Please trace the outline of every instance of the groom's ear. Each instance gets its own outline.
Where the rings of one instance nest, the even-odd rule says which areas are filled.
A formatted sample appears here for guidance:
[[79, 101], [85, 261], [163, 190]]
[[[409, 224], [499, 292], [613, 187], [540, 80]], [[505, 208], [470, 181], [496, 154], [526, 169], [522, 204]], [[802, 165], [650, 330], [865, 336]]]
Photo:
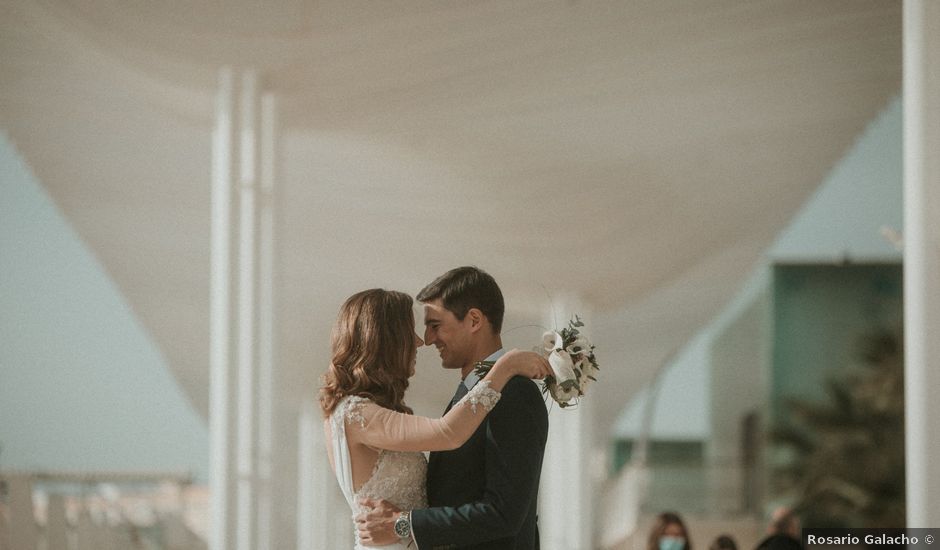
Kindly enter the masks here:
[[478, 331], [485, 325], [486, 318], [482, 311], [477, 308], [470, 308], [465, 316], [470, 322], [469, 330], [472, 334]]

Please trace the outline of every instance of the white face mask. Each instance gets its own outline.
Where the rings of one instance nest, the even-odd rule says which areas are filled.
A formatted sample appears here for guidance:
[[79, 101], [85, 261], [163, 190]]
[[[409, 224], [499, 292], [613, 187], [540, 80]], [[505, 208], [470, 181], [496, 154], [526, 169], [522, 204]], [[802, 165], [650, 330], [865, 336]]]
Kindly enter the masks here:
[[685, 546], [685, 537], [667, 536], [662, 536], [659, 540], [659, 550], [683, 550]]

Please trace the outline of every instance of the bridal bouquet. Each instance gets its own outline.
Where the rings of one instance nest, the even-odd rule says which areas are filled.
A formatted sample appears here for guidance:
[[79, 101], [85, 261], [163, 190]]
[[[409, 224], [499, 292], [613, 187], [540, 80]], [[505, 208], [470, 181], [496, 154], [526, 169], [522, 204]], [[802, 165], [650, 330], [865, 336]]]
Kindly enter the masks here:
[[[554, 374], [544, 379], [543, 392], [549, 395], [563, 408], [576, 404], [578, 398], [584, 396], [590, 383], [595, 381], [599, 368], [594, 352], [595, 347], [582, 332], [585, 323], [576, 315], [561, 332], [547, 331], [543, 335], [542, 344], [534, 349], [547, 358]], [[484, 376], [494, 362], [480, 362], [476, 364], [476, 371]]]
[[582, 332], [585, 323], [576, 315], [573, 320], [569, 321], [568, 326], [559, 332], [548, 331], [543, 334], [542, 346], [538, 351], [546, 355], [552, 368], [554, 376], [546, 377], [543, 391], [548, 393], [562, 408], [575, 404], [577, 398], [584, 396], [590, 382], [595, 381], [599, 368], [594, 352], [594, 346]]

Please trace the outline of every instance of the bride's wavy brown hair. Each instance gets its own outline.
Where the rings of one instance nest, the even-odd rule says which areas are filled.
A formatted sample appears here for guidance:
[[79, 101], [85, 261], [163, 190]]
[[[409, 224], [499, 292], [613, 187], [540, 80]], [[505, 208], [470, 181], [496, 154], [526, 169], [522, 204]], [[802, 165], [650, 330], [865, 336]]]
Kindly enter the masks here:
[[328, 369], [324, 376], [319, 398], [324, 415], [329, 416], [343, 397], [353, 395], [368, 398], [382, 407], [411, 414], [412, 410], [403, 403], [404, 395], [411, 372], [411, 363], [415, 353], [413, 301], [409, 294], [381, 289], [370, 289], [353, 295], [342, 305], [331, 335], [332, 358]]

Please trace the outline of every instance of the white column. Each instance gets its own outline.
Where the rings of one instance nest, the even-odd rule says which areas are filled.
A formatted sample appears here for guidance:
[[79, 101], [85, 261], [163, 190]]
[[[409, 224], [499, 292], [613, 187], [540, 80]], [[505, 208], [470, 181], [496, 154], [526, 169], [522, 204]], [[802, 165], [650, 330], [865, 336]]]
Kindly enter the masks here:
[[904, 289], [905, 333], [906, 472], [907, 522], [909, 527], [936, 527], [940, 524], [940, 463], [935, 458], [940, 455], [940, 405], [934, 394], [940, 386], [940, 69], [940, 3], [933, 0], [905, 0], [903, 18], [904, 186]]
[[277, 135], [277, 102], [272, 93], [262, 94], [261, 105], [261, 153], [259, 243], [259, 289], [258, 302], [259, 312], [258, 345], [258, 482], [257, 508], [258, 550], [268, 550], [279, 547], [274, 538], [273, 527], [273, 488], [274, 416], [273, 411], [275, 379], [275, 325], [274, 302], [276, 247], [275, 219], [277, 203], [275, 199]]
[[234, 183], [233, 178], [236, 154], [236, 81], [233, 69], [225, 68], [220, 71], [213, 138], [212, 163], [210, 270], [210, 391], [209, 431], [210, 519], [208, 538], [208, 550], [229, 550], [235, 544], [235, 471], [232, 459], [234, 438], [233, 357], [233, 305], [232, 290], [235, 284], [233, 262], [235, 228], [233, 224]]
[[271, 93], [262, 98], [260, 80], [255, 70], [221, 69], [213, 149], [210, 365], [210, 486], [213, 498], [209, 542], [210, 550], [250, 550], [271, 548], [273, 507], [271, 487], [273, 436], [274, 337], [273, 288], [274, 237], [275, 129], [276, 104]]
[[257, 238], [259, 221], [257, 205], [258, 185], [259, 110], [257, 74], [250, 69], [241, 73], [242, 87], [239, 99], [240, 113], [239, 184], [238, 323], [237, 468], [238, 473], [236, 546], [237, 550], [254, 550], [256, 546], [256, 517], [257, 481], [256, 477], [257, 355], [256, 342], [258, 321], [257, 282]]
[[[589, 389], [588, 395], [574, 408], [562, 409], [549, 397], [549, 435], [543, 462], [540, 492], [540, 514], [539, 524], [542, 547], [548, 550], [593, 549], [594, 510], [596, 494], [595, 479], [592, 473], [594, 450], [593, 416], [594, 410]], [[587, 337], [591, 336], [590, 314], [580, 300], [569, 297], [555, 302], [554, 313], [550, 313], [551, 319], [545, 324], [560, 331], [576, 313], [585, 321]]]

